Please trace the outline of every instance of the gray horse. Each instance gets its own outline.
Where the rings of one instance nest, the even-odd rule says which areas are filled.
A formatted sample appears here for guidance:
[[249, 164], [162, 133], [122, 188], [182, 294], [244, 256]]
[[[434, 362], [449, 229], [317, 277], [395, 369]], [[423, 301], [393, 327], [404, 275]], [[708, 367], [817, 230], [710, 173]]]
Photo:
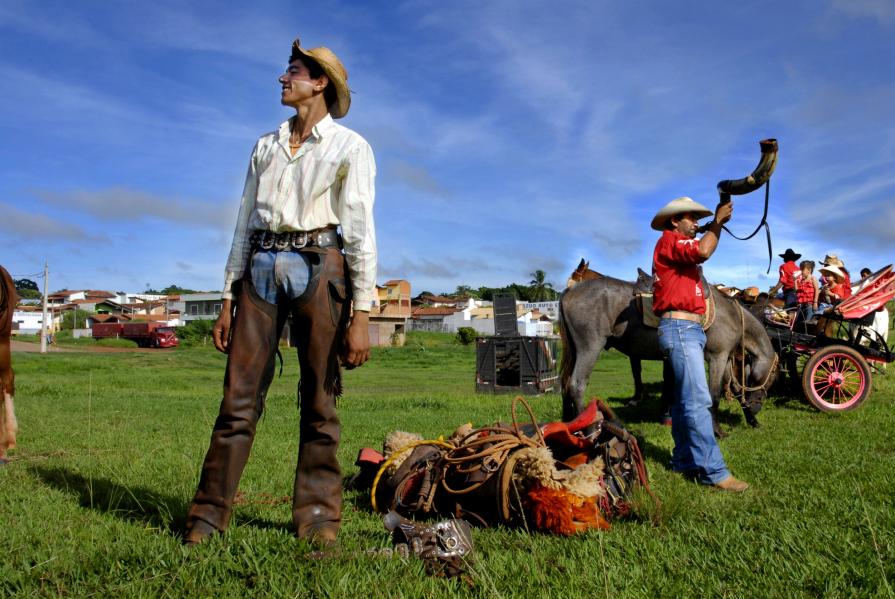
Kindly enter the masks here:
[[[658, 343], [657, 329], [644, 326], [641, 314], [634, 300], [634, 283], [605, 277], [600, 279], [584, 281], [563, 292], [560, 302], [561, 333], [564, 345], [561, 367], [563, 406], [563, 420], [572, 420], [583, 408], [583, 395], [590, 375], [603, 349], [615, 348], [631, 358], [662, 360], [663, 356]], [[715, 321], [706, 332], [705, 357], [709, 364], [709, 388], [713, 403], [713, 416], [716, 436], [721, 434], [717, 421], [717, 410], [721, 394], [729, 377], [728, 364], [742, 340], [749, 359], [747, 374], [749, 390], [742, 408], [747, 421], [751, 426], [758, 426], [756, 416], [776, 373], [771, 371], [776, 365], [774, 349], [762, 324], [737, 302], [718, 293], [712, 293], [715, 300]]]

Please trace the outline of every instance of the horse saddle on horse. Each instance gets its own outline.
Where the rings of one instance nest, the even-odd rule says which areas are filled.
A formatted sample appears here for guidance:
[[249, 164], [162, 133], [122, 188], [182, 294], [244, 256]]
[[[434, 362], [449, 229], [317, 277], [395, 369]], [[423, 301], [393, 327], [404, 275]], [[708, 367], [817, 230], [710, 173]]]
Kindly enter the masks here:
[[[654, 278], [638, 268], [638, 277], [633, 290], [636, 308], [640, 312], [643, 325], [649, 328], [658, 328], [661, 319], [653, 312], [653, 286]], [[703, 276], [702, 281], [703, 290], [708, 290], [705, 296], [706, 300], [706, 310], [701, 319], [703, 330], [707, 330], [715, 321], [715, 300], [712, 289]]]

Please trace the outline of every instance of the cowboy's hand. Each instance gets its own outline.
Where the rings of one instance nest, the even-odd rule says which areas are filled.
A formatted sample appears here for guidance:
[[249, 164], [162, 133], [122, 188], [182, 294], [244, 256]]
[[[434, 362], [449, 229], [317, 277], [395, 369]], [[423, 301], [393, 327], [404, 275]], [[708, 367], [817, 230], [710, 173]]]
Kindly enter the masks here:
[[368, 329], [369, 317], [369, 313], [364, 311], [355, 311], [352, 316], [345, 335], [344, 352], [343, 351], [342, 361], [349, 370], [364, 364], [369, 359], [370, 349], [369, 333]]
[[733, 208], [733, 202], [719, 203], [715, 210], [714, 221], [722, 225], [726, 224], [731, 219]]
[[224, 299], [222, 303], [222, 308], [214, 325], [212, 331], [212, 338], [216, 349], [224, 353], [228, 353], [232, 315], [232, 301], [228, 299]]

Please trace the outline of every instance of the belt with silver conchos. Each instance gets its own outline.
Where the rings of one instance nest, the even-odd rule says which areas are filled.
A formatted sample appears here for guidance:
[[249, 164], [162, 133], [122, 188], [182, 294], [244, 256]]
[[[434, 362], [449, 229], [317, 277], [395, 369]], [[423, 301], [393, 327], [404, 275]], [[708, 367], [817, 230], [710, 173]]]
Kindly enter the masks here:
[[308, 247], [317, 247], [321, 248], [340, 247], [341, 240], [336, 228], [324, 228], [311, 231], [292, 231], [277, 233], [265, 230], [257, 230], [252, 232], [249, 239], [252, 248], [256, 250], [263, 250], [286, 251], [298, 250]]

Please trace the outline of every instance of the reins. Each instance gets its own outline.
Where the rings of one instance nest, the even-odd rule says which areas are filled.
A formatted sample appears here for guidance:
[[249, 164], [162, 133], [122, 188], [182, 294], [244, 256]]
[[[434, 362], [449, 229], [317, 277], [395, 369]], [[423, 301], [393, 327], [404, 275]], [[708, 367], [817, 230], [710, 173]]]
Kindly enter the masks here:
[[746, 385], [746, 374], [745, 362], [746, 350], [744, 341], [745, 339], [745, 308], [738, 304], [741, 320], [741, 335], [739, 345], [741, 376], [741, 381], [736, 381], [735, 374], [733, 370], [733, 360], [728, 362], [729, 380], [725, 394], [728, 399], [735, 399], [735, 391], [731, 388], [735, 382], [739, 385], [739, 389], [740, 397], [738, 398], [741, 405], [745, 405], [746, 393], [761, 390], [765, 390], [771, 377], [776, 371], [779, 360], [775, 351], [771, 365], [763, 382], [756, 386], [750, 387]]
[[763, 214], [761, 220], [753, 232], [743, 238], [736, 235], [725, 225], [721, 227], [735, 239], [743, 241], [751, 239], [763, 228], [765, 228], [769, 259], [768, 268], [766, 273], [769, 273], [771, 268], [773, 255], [771, 236], [769, 225], [767, 220], [769, 205], [769, 194], [770, 178], [765, 184], [765, 197]]

